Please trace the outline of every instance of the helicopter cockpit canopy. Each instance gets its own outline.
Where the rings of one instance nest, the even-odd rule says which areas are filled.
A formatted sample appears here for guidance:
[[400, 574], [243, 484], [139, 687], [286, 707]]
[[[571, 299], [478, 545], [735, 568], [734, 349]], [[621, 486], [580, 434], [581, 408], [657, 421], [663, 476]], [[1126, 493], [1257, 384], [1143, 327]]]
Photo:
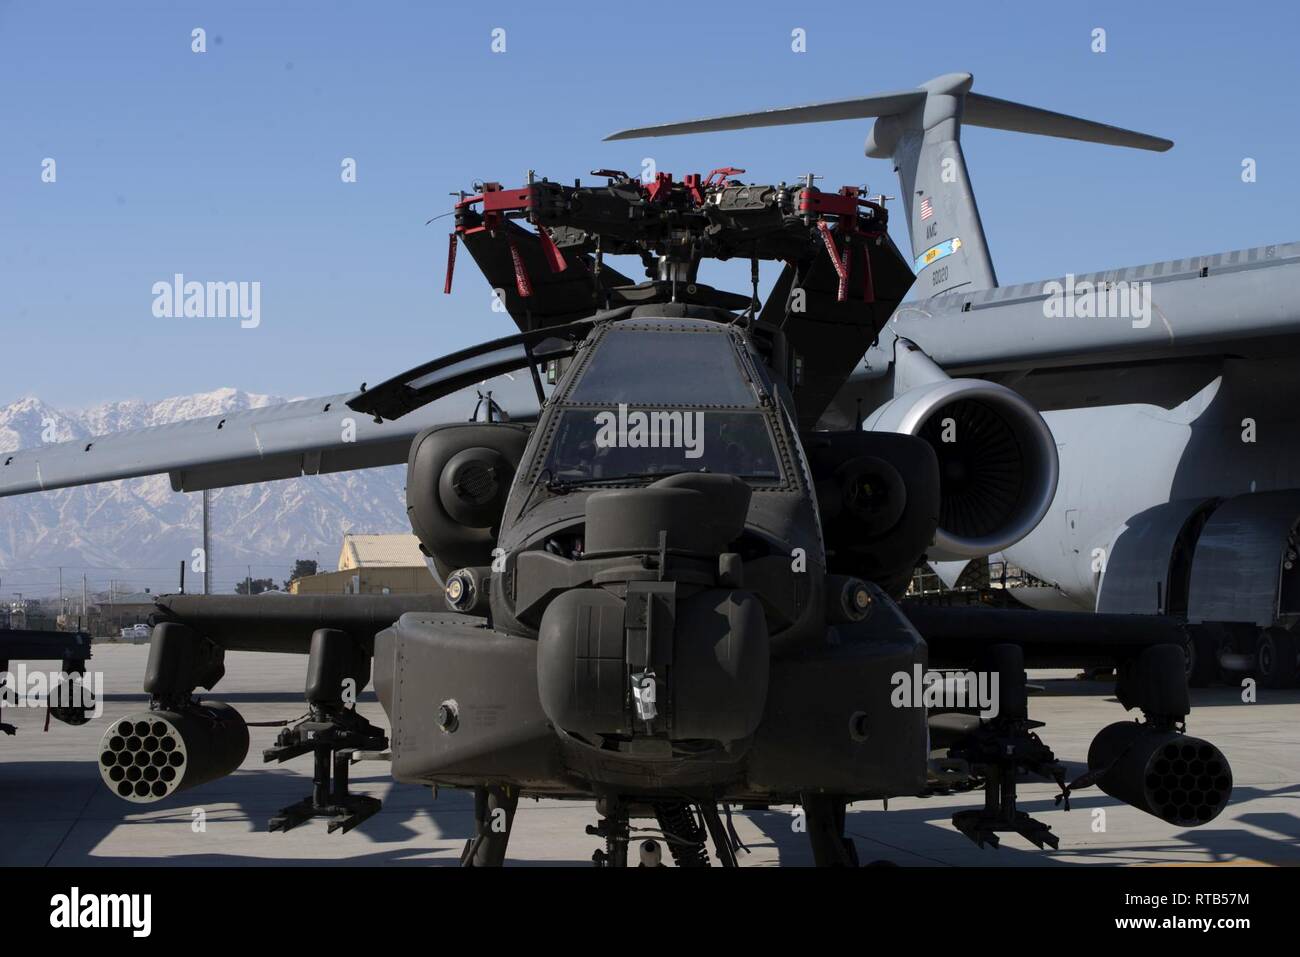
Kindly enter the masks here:
[[[553, 486], [644, 480], [684, 472], [729, 473], [757, 485], [781, 482], [781, 465], [764, 407], [770, 400], [770, 390], [727, 326], [706, 320], [678, 319], [619, 322], [608, 327], [565, 389], [554, 398], [553, 424], [540, 475]], [[684, 348], [683, 335], [692, 339]]]

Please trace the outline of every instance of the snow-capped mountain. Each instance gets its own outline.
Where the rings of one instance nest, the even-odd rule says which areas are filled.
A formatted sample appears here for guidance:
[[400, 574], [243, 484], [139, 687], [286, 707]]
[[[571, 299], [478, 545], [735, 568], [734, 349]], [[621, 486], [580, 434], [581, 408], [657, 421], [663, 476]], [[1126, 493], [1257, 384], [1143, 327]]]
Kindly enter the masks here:
[[[103, 590], [113, 578], [119, 589], [175, 590], [180, 564], [201, 542], [201, 495], [172, 492], [167, 475], [0, 499], [0, 598], [19, 591], [31, 597], [56, 593], [59, 566], [63, 566], [65, 589], [77, 590], [84, 570], [91, 590]], [[333, 570], [344, 531], [409, 532], [404, 503], [404, 468], [392, 467], [215, 490], [212, 494], [212, 552], [209, 558], [215, 592], [231, 592], [247, 573], [283, 582], [296, 558], [319, 559], [321, 570]], [[38, 445], [45, 441], [64, 441], [275, 404], [285, 399], [226, 388], [149, 403], [138, 400], [113, 401], [82, 410], [60, 410], [29, 396], [0, 408], [0, 453]], [[187, 570], [187, 589], [196, 591], [198, 583]]]

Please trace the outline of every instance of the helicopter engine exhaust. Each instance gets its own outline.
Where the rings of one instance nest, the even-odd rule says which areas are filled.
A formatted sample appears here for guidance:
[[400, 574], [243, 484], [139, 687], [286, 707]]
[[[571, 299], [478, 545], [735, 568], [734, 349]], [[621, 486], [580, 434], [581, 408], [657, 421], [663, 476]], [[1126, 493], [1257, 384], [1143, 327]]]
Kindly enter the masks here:
[[176, 793], [230, 774], [239, 767], [249, 751], [249, 731], [244, 719], [229, 705], [215, 701], [203, 701], [182, 711], [154, 710], [127, 716], [113, 723], [102, 739], [99, 767], [104, 783], [119, 797], [135, 803], [154, 803]]
[[971, 378], [951, 379], [939, 372], [942, 377], [906, 391], [875, 411], [863, 426], [870, 431], [901, 433], [920, 437], [933, 446], [940, 468], [940, 521], [928, 556], [933, 560], [962, 560], [984, 556], [1011, 546], [1034, 530], [1054, 499], [1059, 468], [1056, 444], [1048, 427], [1035, 408], [1016, 392], [996, 383]]
[[1089, 771], [1098, 775], [1097, 786], [1108, 795], [1177, 826], [1198, 826], [1213, 820], [1225, 807], [1232, 791], [1232, 772], [1226, 758], [1218, 748], [1206, 741], [1170, 730], [1161, 731], [1133, 722], [1117, 722], [1102, 729], [1091, 742], [1088, 754]]

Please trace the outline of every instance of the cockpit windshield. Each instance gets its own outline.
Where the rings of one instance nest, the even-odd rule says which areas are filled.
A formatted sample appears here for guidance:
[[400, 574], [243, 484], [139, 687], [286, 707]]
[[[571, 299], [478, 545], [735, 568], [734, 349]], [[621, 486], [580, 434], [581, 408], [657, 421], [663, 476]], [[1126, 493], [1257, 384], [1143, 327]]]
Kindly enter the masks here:
[[581, 377], [565, 400], [567, 404], [593, 404], [610, 405], [622, 402], [667, 406], [690, 405], [758, 407], [756, 393], [743, 374], [729, 335], [724, 332], [662, 331], [614, 327], [606, 333]]
[[623, 405], [617, 410], [596, 412], [589, 409], [565, 409], [560, 416], [545, 463], [548, 481], [579, 484], [586, 480], [606, 481], [620, 477], [644, 478], [690, 471], [732, 474], [751, 481], [779, 481], [781, 472], [765, 418], [761, 413], [712, 410], [640, 409]]
[[691, 471], [730, 474], [755, 483], [779, 483], [782, 475], [779, 458], [759, 394], [742, 364], [730, 334], [715, 323], [685, 321], [673, 324], [675, 328], [613, 327], [606, 332], [569, 392], [561, 397], [541, 475], [548, 484], [573, 485], [626, 478], [640, 479]]

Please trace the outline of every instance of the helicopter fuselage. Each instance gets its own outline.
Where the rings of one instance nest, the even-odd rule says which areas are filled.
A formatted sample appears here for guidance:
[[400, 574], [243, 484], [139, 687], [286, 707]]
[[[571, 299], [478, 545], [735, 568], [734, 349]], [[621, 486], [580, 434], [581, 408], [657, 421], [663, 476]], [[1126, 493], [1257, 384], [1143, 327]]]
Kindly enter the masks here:
[[[599, 325], [579, 348], [526, 440], [484, 568], [467, 572], [463, 587], [488, 591], [471, 614], [408, 614], [376, 638], [375, 681], [392, 723], [394, 772], [398, 780], [482, 786], [484, 780], [539, 794], [653, 796], [691, 791], [735, 799], [765, 799], [825, 791], [871, 798], [917, 793], [924, 788], [928, 752], [925, 709], [891, 706], [891, 676], [926, 664], [926, 646], [886, 593], [868, 582], [829, 574], [813, 479], [784, 385], [773, 378], [743, 326], [718, 320], [717, 310], [649, 306], [623, 321]], [[494, 429], [518, 443], [518, 425], [482, 423], [438, 429], [444, 443], [482, 449]], [[467, 468], [455, 487], [488, 494]]]

